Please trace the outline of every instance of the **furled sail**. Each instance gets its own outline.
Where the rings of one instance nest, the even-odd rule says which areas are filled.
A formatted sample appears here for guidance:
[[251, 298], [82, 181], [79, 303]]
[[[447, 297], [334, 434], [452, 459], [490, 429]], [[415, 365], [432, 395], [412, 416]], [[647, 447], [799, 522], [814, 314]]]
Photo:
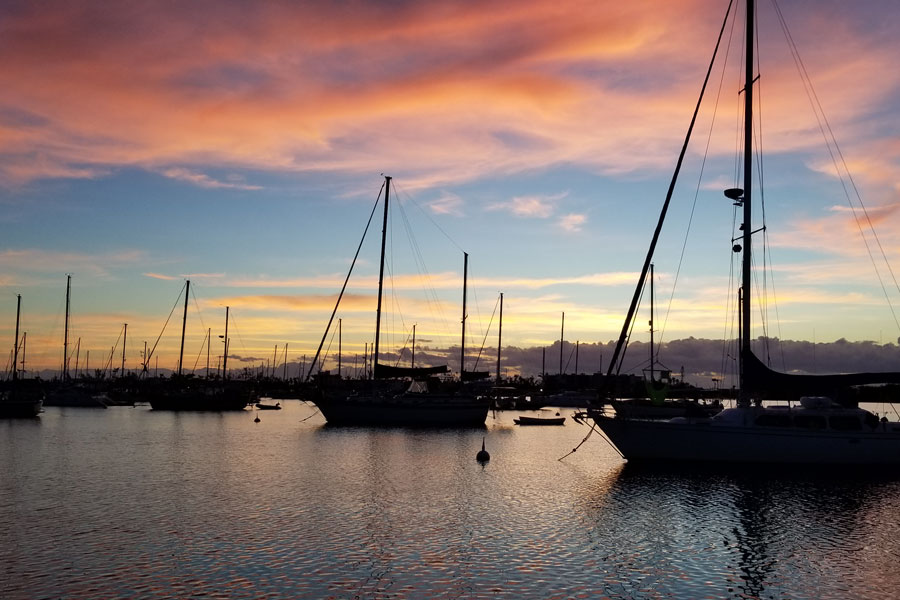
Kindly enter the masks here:
[[900, 383], [900, 372], [871, 372], [840, 374], [812, 375], [808, 374], [791, 374], [773, 371], [751, 352], [745, 358], [745, 372], [743, 386], [748, 391], [761, 394], [772, 393], [789, 396], [796, 395], [823, 395], [838, 396], [840, 390], [853, 386], [872, 384]]
[[446, 365], [430, 367], [400, 367], [376, 363], [374, 371], [375, 378], [398, 378], [405, 377], [410, 378], [425, 377], [449, 372]]

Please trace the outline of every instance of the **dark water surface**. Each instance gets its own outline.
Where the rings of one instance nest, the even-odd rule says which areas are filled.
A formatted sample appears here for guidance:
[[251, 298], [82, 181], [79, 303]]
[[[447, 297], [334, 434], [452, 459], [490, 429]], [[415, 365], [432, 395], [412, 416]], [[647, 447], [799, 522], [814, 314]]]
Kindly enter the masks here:
[[[630, 467], [597, 435], [562, 463], [556, 460], [573, 448], [588, 430], [568, 420], [564, 427], [516, 427], [511, 412], [489, 417], [486, 430], [327, 429], [309, 405], [288, 400], [283, 411], [253, 413], [179, 414], [121, 407], [105, 410], [48, 408], [39, 420], [0, 420], [0, 598], [595, 598], [896, 598], [900, 592], [900, 473], [681, 471]], [[473, 460], [484, 436], [493, 459], [483, 468]]]

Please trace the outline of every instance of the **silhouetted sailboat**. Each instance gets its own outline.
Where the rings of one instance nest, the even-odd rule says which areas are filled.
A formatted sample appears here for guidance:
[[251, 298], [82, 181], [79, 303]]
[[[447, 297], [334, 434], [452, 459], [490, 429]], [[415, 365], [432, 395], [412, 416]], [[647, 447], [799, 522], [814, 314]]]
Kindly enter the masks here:
[[650, 263], [650, 308], [649, 331], [650, 335], [649, 352], [649, 369], [644, 371], [644, 385], [647, 397], [609, 399], [609, 403], [619, 416], [644, 419], [666, 419], [685, 416], [712, 416], [722, 410], [723, 406], [720, 400], [714, 400], [701, 402], [686, 398], [670, 399], [666, 397], [670, 389], [671, 375], [669, 370], [661, 367], [657, 369], [657, 348], [654, 342], [655, 329], [654, 308], [655, 303], [654, 292], [654, 264]]
[[[359, 382], [355, 389], [348, 391], [340, 383], [335, 390], [328, 387], [326, 378], [320, 378], [322, 385], [314, 401], [329, 425], [429, 426], [433, 427], [484, 426], [491, 400], [487, 396], [479, 397], [467, 392], [460, 382], [447, 382], [433, 376], [448, 372], [446, 365], [427, 367], [405, 367], [386, 365], [379, 362], [382, 302], [384, 278], [385, 250], [388, 222], [391, 177], [386, 176], [384, 187], [384, 208], [373, 363], [373, 379]], [[464, 290], [463, 313], [463, 335], [461, 379], [465, 379], [464, 358], [465, 294]], [[309, 370], [310, 374], [318, 358], [318, 351]]]
[[92, 384], [75, 381], [71, 381], [68, 368], [69, 364], [68, 344], [71, 291], [71, 275], [67, 275], [63, 355], [63, 361], [60, 379], [55, 388], [47, 394], [44, 404], [46, 406], [100, 408], [107, 408], [102, 390], [96, 390]]
[[19, 333], [21, 302], [21, 295], [17, 295], [17, 309], [14, 345], [12, 363], [12, 371], [10, 379], [0, 390], [0, 418], [19, 417], [37, 417], [42, 410], [43, 400], [43, 393], [37, 385], [23, 386], [18, 376], [19, 364]]
[[[850, 402], [843, 405], [834, 400], [840, 390], [853, 385], [900, 382], [900, 373], [867, 373], [819, 376], [778, 373], [763, 364], [751, 351], [751, 245], [753, 230], [751, 216], [754, 56], [754, 0], [747, 0], [744, 96], [744, 188], [725, 190], [725, 195], [743, 210], [742, 243], [733, 247], [735, 252], [742, 252], [742, 284], [738, 294], [740, 310], [740, 391], [737, 407], [724, 410], [712, 418], [678, 418], [660, 422], [607, 416], [596, 410], [590, 413], [596, 425], [627, 460], [655, 460], [777, 463], [782, 464], [847, 464], [860, 465], [900, 463], [900, 424], [888, 422]], [[800, 406], [764, 407], [761, 402], [762, 392], [801, 393]], [[674, 185], [674, 177], [638, 284], [640, 290], [662, 225]], [[623, 331], [627, 331], [636, 306], [633, 300]], [[676, 169], [676, 177], [687, 145], [687, 140]], [[616, 349], [617, 356], [624, 339], [623, 334]]]
[[[228, 381], [227, 371], [223, 371], [223, 377], [221, 381], [197, 378], [185, 374], [183, 368], [184, 348], [190, 287], [190, 281], [187, 279], [185, 286], [185, 297], [180, 350], [177, 373], [162, 385], [155, 386], [149, 401], [153, 410], [218, 412], [245, 409], [252, 399], [252, 391], [248, 383], [240, 381]], [[228, 313], [226, 308], [226, 339], [225, 353], [227, 359], [227, 317]]]

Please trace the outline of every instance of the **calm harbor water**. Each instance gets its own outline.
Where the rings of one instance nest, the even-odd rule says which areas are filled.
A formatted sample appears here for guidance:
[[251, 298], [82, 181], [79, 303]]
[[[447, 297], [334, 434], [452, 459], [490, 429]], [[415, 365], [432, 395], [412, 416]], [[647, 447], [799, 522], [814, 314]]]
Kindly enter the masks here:
[[[690, 471], [626, 466], [598, 434], [560, 463], [588, 430], [568, 420], [564, 427], [516, 427], [512, 411], [489, 417], [485, 430], [328, 429], [309, 404], [286, 400], [284, 410], [263, 412], [219, 414], [153, 412], [146, 407], [101, 410], [48, 408], [38, 420], [0, 420], [0, 598], [64, 598], [806, 598], [893, 598], [900, 587], [900, 473]], [[483, 467], [473, 460], [484, 436], [493, 459]]]

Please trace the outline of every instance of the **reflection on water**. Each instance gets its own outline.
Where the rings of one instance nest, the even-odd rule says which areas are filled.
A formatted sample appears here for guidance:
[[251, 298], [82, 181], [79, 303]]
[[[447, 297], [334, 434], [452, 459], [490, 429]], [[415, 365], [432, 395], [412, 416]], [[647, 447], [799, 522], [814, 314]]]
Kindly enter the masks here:
[[[51, 408], [37, 421], [0, 421], [0, 597], [159, 598], [203, 596], [237, 598], [558, 598], [581, 597], [640, 598], [891, 598], [899, 582], [893, 568], [900, 553], [900, 484], [897, 479], [874, 474], [648, 469], [623, 464], [605, 442], [595, 437], [562, 463], [556, 460], [575, 447], [587, 430], [573, 423], [553, 428], [517, 428], [510, 412], [489, 418], [487, 430], [326, 429], [308, 405], [292, 401], [253, 424], [255, 413], [183, 414], [115, 407], [104, 412]], [[485, 434], [492, 459], [484, 468], [474, 460]]]
[[894, 574], [898, 548], [900, 488], [899, 478], [881, 473], [775, 471], [743, 468], [738, 472], [717, 468], [640, 467], [625, 465], [612, 484], [605, 480], [584, 496], [595, 547], [601, 552], [602, 578], [619, 591], [607, 588], [607, 593], [624, 597], [651, 595], [690, 597], [892, 598], [900, 577]]

